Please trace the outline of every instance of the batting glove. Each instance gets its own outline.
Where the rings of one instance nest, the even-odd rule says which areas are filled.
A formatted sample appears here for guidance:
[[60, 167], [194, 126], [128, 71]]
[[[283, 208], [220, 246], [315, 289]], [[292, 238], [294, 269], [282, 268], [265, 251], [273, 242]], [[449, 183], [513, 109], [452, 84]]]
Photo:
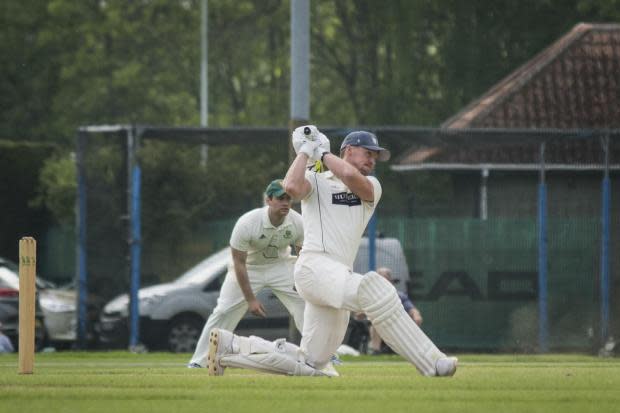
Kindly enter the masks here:
[[295, 129], [292, 135], [292, 143], [296, 154], [304, 153], [311, 159], [312, 159], [316, 148], [320, 145], [319, 132], [315, 125], [306, 125], [305, 126], [301, 126]]
[[320, 142], [318, 146], [314, 151], [313, 155], [313, 159], [317, 160], [321, 160], [324, 153], [327, 152], [331, 152], [330, 147], [330, 142], [328, 138], [322, 133], [319, 132], [319, 142]]

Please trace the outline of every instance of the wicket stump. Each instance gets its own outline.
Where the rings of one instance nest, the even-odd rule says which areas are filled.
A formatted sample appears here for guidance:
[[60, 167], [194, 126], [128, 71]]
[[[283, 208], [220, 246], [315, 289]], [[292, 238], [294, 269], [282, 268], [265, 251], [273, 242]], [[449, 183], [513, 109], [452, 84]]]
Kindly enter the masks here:
[[18, 374], [32, 374], [34, 365], [35, 339], [35, 303], [36, 287], [35, 283], [36, 273], [36, 242], [34, 238], [30, 237], [22, 237], [19, 242], [19, 336], [18, 340], [19, 362]]

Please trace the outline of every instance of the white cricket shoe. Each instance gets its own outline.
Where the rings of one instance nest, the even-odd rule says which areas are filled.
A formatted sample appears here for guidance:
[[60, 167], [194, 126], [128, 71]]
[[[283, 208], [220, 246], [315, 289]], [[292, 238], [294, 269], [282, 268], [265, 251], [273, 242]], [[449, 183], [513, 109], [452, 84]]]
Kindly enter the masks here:
[[213, 376], [220, 376], [224, 374], [225, 367], [220, 364], [220, 360], [223, 355], [230, 354], [233, 352], [233, 333], [228, 331], [216, 328], [213, 328], [210, 333], [207, 363], [208, 375]]
[[444, 357], [437, 360], [435, 365], [436, 369], [436, 376], [453, 376], [456, 371], [458, 363], [458, 359], [455, 357]]
[[322, 374], [329, 377], [338, 377], [340, 376], [336, 369], [335, 368], [333, 362], [330, 361], [323, 369], [319, 370], [318, 371]]

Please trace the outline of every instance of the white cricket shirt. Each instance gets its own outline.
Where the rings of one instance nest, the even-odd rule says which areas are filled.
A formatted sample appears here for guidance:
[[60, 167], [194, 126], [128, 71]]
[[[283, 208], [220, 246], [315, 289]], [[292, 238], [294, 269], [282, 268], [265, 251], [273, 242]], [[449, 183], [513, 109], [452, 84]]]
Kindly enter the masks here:
[[374, 188], [374, 202], [364, 201], [350, 191], [343, 182], [330, 171], [320, 173], [306, 171], [306, 178], [312, 186], [312, 190], [301, 202], [304, 231], [304, 240], [302, 251], [326, 253], [351, 269], [364, 231], [380, 199], [382, 192], [381, 183], [373, 176], [367, 176]]
[[297, 245], [302, 243], [304, 238], [302, 219], [300, 214], [291, 209], [281, 225], [275, 227], [271, 222], [268, 215], [268, 206], [250, 211], [241, 216], [236, 223], [233, 229], [230, 240], [230, 246], [238, 250], [247, 252], [246, 265], [251, 266], [276, 263], [280, 259], [288, 259], [291, 255], [290, 244]]

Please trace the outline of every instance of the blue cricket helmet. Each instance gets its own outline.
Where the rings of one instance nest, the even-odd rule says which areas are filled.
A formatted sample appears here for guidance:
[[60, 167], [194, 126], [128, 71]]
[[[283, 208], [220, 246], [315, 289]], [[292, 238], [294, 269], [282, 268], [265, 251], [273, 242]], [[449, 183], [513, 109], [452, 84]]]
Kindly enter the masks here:
[[385, 161], [389, 160], [391, 155], [390, 151], [384, 148], [379, 146], [377, 137], [372, 133], [365, 131], [355, 131], [348, 134], [343, 141], [340, 148], [341, 153], [346, 146], [358, 146], [363, 147], [372, 151], [379, 152], [378, 161]]

